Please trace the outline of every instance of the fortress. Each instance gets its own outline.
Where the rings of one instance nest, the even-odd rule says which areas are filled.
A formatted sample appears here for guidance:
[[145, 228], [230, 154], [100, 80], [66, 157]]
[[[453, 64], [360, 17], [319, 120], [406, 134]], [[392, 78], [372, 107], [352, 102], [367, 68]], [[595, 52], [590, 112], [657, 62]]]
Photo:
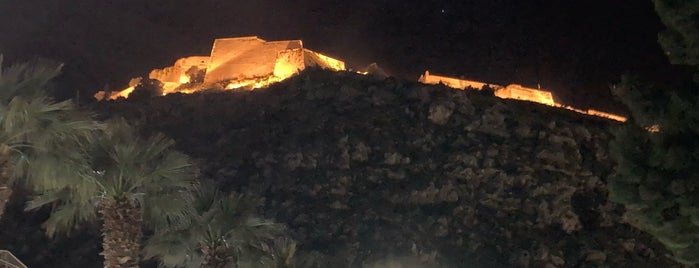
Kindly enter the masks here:
[[[344, 62], [305, 48], [301, 40], [266, 41], [255, 36], [215, 39], [209, 56], [192, 56], [179, 59], [171, 66], [150, 71], [149, 78], [160, 81], [163, 87], [163, 94], [178, 92], [189, 93], [207, 87], [220, 87], [228, 89], [243, 88], [260, 88], [293, 76], [307, 67], [317, 67], [339, 71], [347, 70]], [[555, 102], [553, 95], [550, 91], [525, 87], [517, 84], [511, 84], [506, 86], [430, 74], [427, 70], [417, 81], [427, 84], [443, 84], [449, 87], [463, 90], [468, 89], [481, 90], [485, 87], [492, 89], [495, 95], [501, 98], [523, 100], [566, 109], [581, 113], [607, 118], [618, 121], [626, 121], [625, 117], [591, 109], [585, 110], [578, 109]], [[126, 98], [141, 80], [135, 78], [126, 89], [116, 92], [100, 91], [94, 95], [97, 100], [107, 99]], [[199, 83], [200, 87], [185, 87]]]
[[[209, 56], [192, 56], [179, 59], [171, 66], [160, 69], [155, 69], [150, 72], [149, 78], [160, 81], [163, 85], [163, 94], [178, 92], [191, 93], [186, 90], [177, 90], [181, 85], [189, 83], [201, 83], [210, 85], [222, 82], [227, 89], [247, 87], [252, 88], [259, 88], [289, 78], [307, 67], [319, 67], [339, 71], [345, 70], [345, 63], [317, 52], [304, 48], [301, 40], [267, 41], [254, 36], [215, 39]], [[138, 82], [132, 82], [127, 89], [116, 92], [109, 92], [101, 91], [94, 95], [96, 99], [115, 99], [121, 97], [127, 97], [134, 89]]]

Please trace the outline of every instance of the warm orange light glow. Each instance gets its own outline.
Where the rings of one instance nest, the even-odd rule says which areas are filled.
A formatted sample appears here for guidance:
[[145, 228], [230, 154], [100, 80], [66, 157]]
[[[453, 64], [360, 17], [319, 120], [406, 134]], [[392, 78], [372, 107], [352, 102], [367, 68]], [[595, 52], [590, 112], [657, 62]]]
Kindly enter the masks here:
[[430, 74], [427, 70], [423, 75], [421, 75], [418, 81], [427, 84], [443, 84], [449, 87], [460, 89], [465, 89], [469, 87], [474, 89], [481, 90], [484, 86], [488, 86], [493, 89], [497, 90], [503, 88], [503, 86], [493, 84], [489, 84], [481, 82], [462, 79], [453, 78], [444, 76], [434, 75]]
[[113, 91], [109, 96], [105, 96], [106, 92], [104, 91], [100, 91], [93, 95], [97, 100], [113, 100], [117, 99], [120, 97], [128, 98], [128, 95], [136, 88], [133, 86], [127, 88], [120, 91]]
[[173, 82], [162, 82], [162, 87], [163, 95], [164, 95], [181, 91], [180, 90], [179, 87], [185, 83]]
[[281, 78], [283, 77], [277, 77], [272, 75], [264, 78], [252, 79], [241, 80], [229, 82], [224, 89], [236, 89], [243, 88], [254, 89], [263, 88], [275, 83], [282, 81], [289, 77]]
[[591, 109], [589, 109], [588, 111], [587, 109], [587, 114], [603, 117], [618, 121], [623, 122], [625, 122], [627, 119], [625, 117], [613, 114], [595, 110]]
[[603, 112], [597, 110], [591, 109], [585, 110], [579, 109], [569, 106], [558, 103], [557, 103], [553, 106], [557, 107], [577, 112], [578, 113], [596, 116], [606, 118], [617, 121], [621, 122], [625, 122], [627, 119], [626, 117], [614, 114]]
[[298, 73], [299, 69], [295, 66], [290, 64], [284, 63], [278, 63], [275, 65], [274, 76], [278, 77], [287, 78], [292, 76]]
[[523, 100], [528, 101], [535, 102], [552, 106], [556, 105], [555, 104], [551, 92], [535, 89], [522, 87], [521, 85], [511, 84], [506, 87], [501, 89], [497, 89], [494, 94], [501, 98], [505, 98]]
[[127, 98], [130, 93], [134, 91], [135, 87], [133, 85], [132, 87], [128, 87], [128, 88], [124, 90], [119, 92], [117, 95], [118, 97], [122, 97]]
[[[263, 88], [294, 76], [307, 67], [313, 66], [338, 71], [346, 70], [344, 62], [304, 48], [301, 40], [274, 41], [269, 42], [254, 36], [243, 37], [215, 39], [210, 56], [194, 56], [178, 59], [173, 66], [153, 70], [149, 75], [149, 79], [155, 79], [161, 82], [163, 86], [163, 95], [177, 92], [184, 93], [192, 93], [203, 89], [215, 87], [217, 83], [228, 81], [224, 89], [254, 89]], [[437, 75], [433, 75], [426, 71], [417, 81], [427, 84], [443, 84], [450, 87], [460, 89], [472, 88], [480, 91], [485, 87], [492, 89], [497, 97], [534, 102], [566, 109], [581, 113], [610, 119], [623, 122], [627, 121], [625, 117], [592, 109], [582, 110], [556, 103], [551, 92], [546, 90], [523, 87], [522, 85], [512, 84], [505, 86]], [[134, 90], [136, 82], [129, 87], [119, 92], [111, 92], [108, 97], [102, 90], [93, 96], [97, 99], [116, 99], [120, 97], [127, 97]], [[188, 72], [201, 70], [197, 75], [196, 80], [201, 81], [199, 76], [203, 74], [203, 84], [192, 82]], [[652, 132], [658, 131], [658, 126], [652, 126], [647, 129]], [[368, 71], [355, 71], [360, 74], [368, 74]]]
[[315, 61], [315, 65], [319, 65], [321, 67], [337, 71], [342, 71], [347, 69], [344, 62], [313, 51], [305, 49], [305, 57], [310, 58], [305, 61], [311, 60]]
[[[254, 89], [266, 87], [273, 83], [282, 81], [297, 74], [307, 67], [311, 66], [338, 71], [344, 71], [346, 66], [344, 62], [304, 48], [301, 40], [267, 41], [254, 36], [226, 38], [215, 39], [210, 56], [192, 56], [178, 59], [173, 66], [169, 66], [162, 69], [156, 69], [150, 72], [149, 78], [158, 80], [163, 84], [163, 95], [177, 92], [184, 93], [191, 93], [202, 89], [214, 87], [218, 83], [225, 81], [230, 81], [224, 88], [229, 89], [245, 88]], [[205, 71], [202, 84], [190, 84], [191, 80], [188, 71], [192, 68]], [[133, 89], [111, 94], [108, 99], [115, 99], [121, 96], [126, 97]], [[105, 92], [101, 92], [95, 95], [96, 99], [101, 99]], [[190, 85], [183, 87], [184, 83]]]
[[660, 132], [660, 129], [659, 125], [651, 125], [653, 126], [649, 126], [645, 128], [648, 131], [653, 133], [657, 133]]
[[450, 87], [458, 89], [474, 88], [480, 91], [485, 85], [495, 90], [494, 94], [498, 97], [502, 98], [524, 100], [566, 109], [580, 113], [606, 118], [617, 121], [624, 122], [627, 120], [625, 117], [592, 109], [586, 110], [578, 109], [555, 102], [551, 92], [539, 89], [527, 88], [516, 84], [512, 84], [505, 87], [497, 85], [480, 82], [435, 75], [431, 75], [427, 70], [417, 81], [427, 84], [443, 84]]
[[179, 78], [179, 83], [181, 84], [185, 84], [190, 82], [190, 77], [185, 74], [181, 74]]
[[294, 75], [305, 68], [303, 56], [305, 55], [302, 49], [289, 49], [291, 50], [282, 51], [278, 53], [276, 58], [273, 72], [273, 76], [283, 79], [285, 79]]

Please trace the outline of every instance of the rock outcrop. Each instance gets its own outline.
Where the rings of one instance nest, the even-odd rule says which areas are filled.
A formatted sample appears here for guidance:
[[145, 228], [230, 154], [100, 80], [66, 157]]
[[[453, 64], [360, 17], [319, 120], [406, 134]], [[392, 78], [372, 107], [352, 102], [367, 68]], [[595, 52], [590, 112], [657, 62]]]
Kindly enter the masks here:
[[425, 262], [440, 262], [445, 267], [646, 267], [650, 265], [668, 267], [673, 265], [650, 239], [622, 222], [623, 209], [608, 202], [605, 182], [614, 167], [607, 154], [608, 128], [618, 123], [542, 105], [501, 99], [474, 92], [403, 81], [390, 78], [381, 80], [347, 72], [337, 73], [310, 69], [293, 78], [260, 90], [173, 94], [144, 101], [127, 100], [97, 103], [95, 109], [105, 116], [123, 116], [133, 122], [141, 122], [147, 131], [162, 132], [176, 139], [178, 148], [199, 160], [204, 179], [216, 181], [224, 190], [255, 192], [265, 196], [265, 215], [286, 224], [302, 249], [339, 257], [349, 267], [360, 267], [391, 255], [411, 255]]

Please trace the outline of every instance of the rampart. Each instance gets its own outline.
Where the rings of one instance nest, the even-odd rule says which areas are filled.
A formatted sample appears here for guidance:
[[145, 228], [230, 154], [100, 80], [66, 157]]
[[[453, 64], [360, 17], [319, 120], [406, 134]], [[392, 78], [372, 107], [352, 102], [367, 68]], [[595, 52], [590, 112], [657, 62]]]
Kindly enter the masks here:
[[422, 75], [421, 75], [418, 81], [427, 84], [443, 84], [450, 87], [460, 89], [472, 88], [473, 89], [480, 90], [484, 87], [487, 86], [493, 89], [499, 89], [503, 88], [503, 86], [476, 81], [462, 79], [443, 76], [430, 74], [428, 70]]
[[495, 90], [495, 95], [501, 98], [515, 99], [528, 101], [540, 103], [552, 106], [556, 105], [555, 104], [552, 93], [548, 91], [541, 90], [523, 87], [523, 86], [516, 84], [511, 84], [504, 88], [499, 89]]
[[443, 84], [446, 86], [462, 90], [469, 89], [481, 90], [486, 86], [494, 90], [494, 94], [498, 97], [508, 99], [514, 99], [534, 102], [566, 109], [581, 113], [607, 118], [621, 122], [626, 121], [625, 117], [592, 109], [584, 110], [578, 109], [555, 102], [553, 95], [550, 91], [524, 87], [518, 84], [511, 84], [504, 87], [499, 85], [482, 82], [444, 76], [430, 74], [428, 70], [420, 77], [418, 81], [427, 84]]
[[179, 59], [175, 62], [173, 66], [169, 66], [162, 69], [155, 69], [150, 72], [149, 77], [151, 79], [156, 79], [164, 83], [185, 83], [189, 82], [189, 78], [186, 73], [193, 67], [205, 70], [209, 66], [210, 56], [192, 56], [188, 57]]

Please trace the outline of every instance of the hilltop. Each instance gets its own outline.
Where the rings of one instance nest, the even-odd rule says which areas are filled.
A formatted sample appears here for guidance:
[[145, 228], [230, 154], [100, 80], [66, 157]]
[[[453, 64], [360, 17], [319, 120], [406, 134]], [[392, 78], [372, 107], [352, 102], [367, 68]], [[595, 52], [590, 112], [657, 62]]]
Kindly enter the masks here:
[[[415, 256], [426, 262], [441, 262], [443, 266], [468, 267], [587, 267], [600, 266], [623, 267], [673, 267], [662, 250], [647, 236], [623, 223], [623, 208], [608, 202], [605, 183], [613, 168], [607, 149], [611, 135], [608, 131], [616, 122], [538, 104], [497, 98], [484, 92], [455, 90], [441, 85], [428, 85], [391, 78], [383, 79], [351, 73], [308, 69], [294, 77], [262, 90], [207, 91], [190, 94], [177, 93], [155, 98], [133, 98], [94, 103], [91, 107], [102, 117], [122, 116], [141, 125], [145, 132], [161, 132], [175, 139], [178, 148], [196, 159], [202, 171], [201, 179], [214, 181], [226, 191], [252, 192], [264, 196], [263, 214], [287, 225], [303, 251], [332, 256], [342, 263], [357, 267], [390, 256]], [[81, 260], [88, 267], [97, 256], [95, 231], [48, 244], [37, 232], [41, 213], [18, 214], [19, 200], [10, 215], [25, 217], [18, 221], [0, 223], [0, 238], [30, 266], [70, 267], [75, 259], [64, 256], [89, 256]], [[9, 231], [23, 225], [22, 233]]]

